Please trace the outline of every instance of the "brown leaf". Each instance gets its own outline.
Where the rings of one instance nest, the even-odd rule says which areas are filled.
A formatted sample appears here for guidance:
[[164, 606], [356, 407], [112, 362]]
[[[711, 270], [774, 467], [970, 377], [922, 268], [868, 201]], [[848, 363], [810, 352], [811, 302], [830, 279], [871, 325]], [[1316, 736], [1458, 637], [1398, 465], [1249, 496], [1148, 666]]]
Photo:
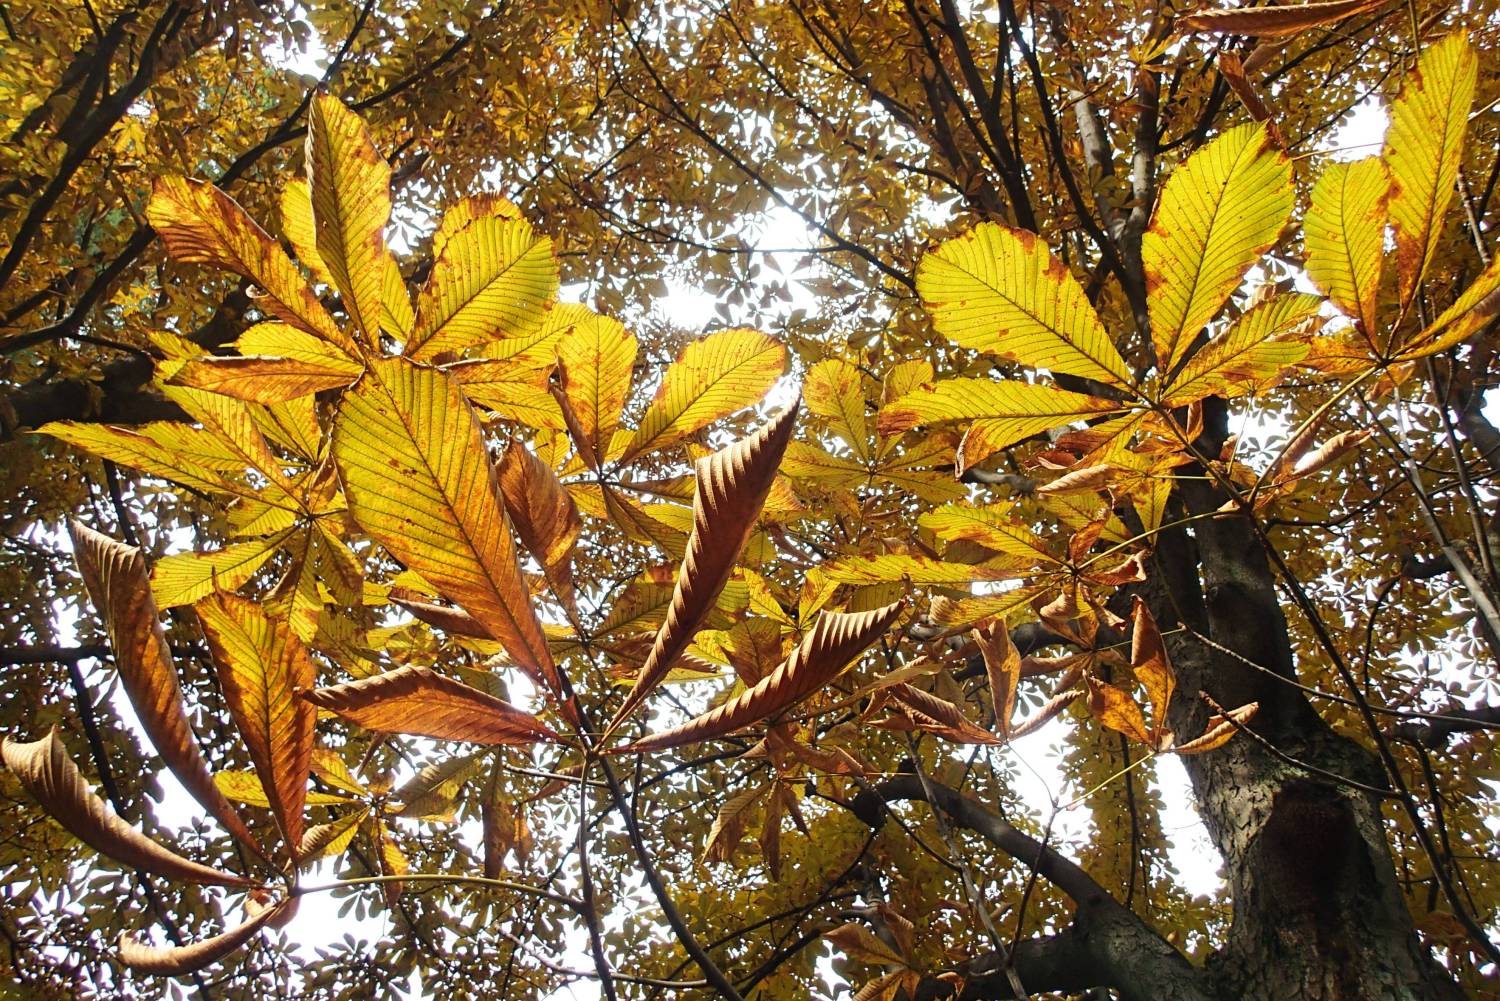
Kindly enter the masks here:
[[750, 809], [771, 789], [769, 785], [748, 787], [726, 800], [717, 813], [709, 832], [702, 858], [703, 862], [732, 862], [743, 837]]
[[1011, 727], [1008, 737], [1012, 741], [1036, 731], [1070, 706], [1082, 693], [1076, 689], [1070, 689], [1058, 693], [1049, 699], [1034, 715]]
[[467, 612], [455, 606], [438, 605], [413, 598], [399, 597], [393, 592], [392, 601], [398, 606], [412, 613], [418, 620], [442, 630], [448, 634], [483, 639], [493, 638], [480, 622]]
[[216, 936], [179, 947], [156, 947], [145, 944], [130, 932], [122, 932], [118, 944], [120, 962], [134, 972], [154, 976], [177, 977], [198, 971], [224, 958], [244, 946], [259, 930], [292, 901], [284, 901], [277, 905], [260, 909], [244, 922]]
[[1010, 637], [1006, 622], [998, 619], [988, 625], [974, 630], [972, 635], [982, 655], [992, 695], [996, 725], [1002, 736], [1008, 736], [1015, 708], [1017, 688], [1021, 675], [1021, 658]]
[[666, 617], [630, 693], [606, 730], [606, 735], [618, 727], [660, 682], [689, 643], [723, 589], [756, 522], [794, 427], [800, 401], [796, 401], [780, 416], [746, 438], [697, 462], [693, 511], [694, 523]]
[[891, 695], [899, 702], [912, 711], [912, 721], [918, 729], [960, 744], [996, 745], [1004, 742], [1002, 738], [980, 727], [967, 718], [959, 707], [952, 702], [904, 683], [890, 688]]
[[523, 544], [541, 565], [559, 600], [571, 610], [574, 606], [574, 587], [571, 568], [571, 552], [583, 526], [576, 505], [551, 467], [539, 459], [519, 440], [511, 439], [498, 465], [499, 483], [505, 507]]
[[239, 887], [254, 886], [252, 880], [193, 862], [160, 845], [123, 821], [88, 787], [54, 728], [45, 739], [22, 744], [8, 738], [0, 743], [0, 757], [43, 810], [78, 839], [103, 854], [123, 864], [181, 881]]
[[1085, 492], [1092, 492], [1102, 489], [1115, 477], [1117, 471], [1113, 465], [1103, 464], [1081, 468], [1071, 471], [1052, 481], [1036, 488], [1035, 493], [1044, 496]]
[[532, 715], [486, 693], [423, 667], [405, 667], [373, 677], [300, 693], [308, 703], [332, 711], [346, 719], [372, 730], [484, 744], [528, 745], [542, 739], [557, 740], [557, 735]]
[[1139, 705], [1123, 690], [1108, 683], [1089, 678], [1087, 682], [1089, 693], [1089, 712], [1103, 725], [1124, 734], [1131, 739], [1150, 746], [1154, 745]]
[[1137, 595], [1134, 601], [1131, 663], [1134, 676], [1145, 687], [1152, 708], [1153, 734], [1158, 737], [1164, 732], [1168, 707], [1175, 688], [1175, 677], [1159, 631], [1149, 610], [1141, 598]]
[[833, 943], [844, 955], [858, 962], [870, 965], [906, 965], [905, 959], [896, 953], [892, 947], [881, 940], [865, 925], [855, 922], [850, 922], [824, 934], [824, 938]]
[[796, 649], [763, 680], [726, 703], [679, 726], [613, 750], [609, 753], [645, 752], [721, 736], [777, 714], [826, 685], [890, 627], [902, 612], [902, 603], [898, 601], [878, 609], [856, 613], [823, 612]]
[[265, 854], [235, 809], [215, 786], [185, 712], [181, 689], [150, 587], [148, 571], [140, 550], [117, 542], [74, 521], [69, 523], [75, 558], [93, 602], [104, 617], [121, 682], [147, 736], [167, 766], [188, 792], [233, 834], [258, 854]]
[[295, 697], [295, 691], [313, 685], [316, 673], [307, 651], [286, 620], [270, 618], [258, 603], [238, 596], [219, 594], [205, 599], [194, 606], [213, 654], [226, 703], [246, 745], [290, 852], [301, 844], [305, 823], [303, 814], [314, 741], [315, 711]]
[[1294, 35], [1306, 30], [1335, 22], [1383, 6], [1388, 0], [1331, 0], [1327, 2], [1250, 7], [1204, 9], [1178, 19], [1178, 25], [1189, 30], [1223, 34], [1235, 34], [1256, 37], [1280, 37]]

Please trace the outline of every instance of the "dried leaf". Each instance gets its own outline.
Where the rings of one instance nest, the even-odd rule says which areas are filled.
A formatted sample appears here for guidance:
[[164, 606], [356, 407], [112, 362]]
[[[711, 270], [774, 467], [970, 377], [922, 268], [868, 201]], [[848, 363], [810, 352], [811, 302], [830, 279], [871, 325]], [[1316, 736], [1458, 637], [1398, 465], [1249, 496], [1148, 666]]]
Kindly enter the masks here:
[[870, 965], [906, 965], [905, 959], [879, 938], [867, 926], [856, 922], [850, 922], [824, 934], [824, 938], [831, 942], [845, 955], [858, 962]]
[[1021, 675], [1021, 660], [1019, 652], [1012, 641], [1005, 621], [998, 619], [985, 626], [974, 630], [972, 635], [981, 653], [992, 695], [996, 726], [1002, 735], [1008, 737], [1016, 703], [1017, 688]]
[[124, 865], [182, 881], [245, 888], [256, 884], [247, 878], [214, 869], [182, 857], [150, 839], [116, 816], [98, 796], [91, 792], [54, 728], [46, 738], [25, 744], [6, 738], [0, 745], [0, 758], [47, 814], [86, 845]]
[[300, 693], [308, 703], [331, 711], [370, 730], [476, 743], [529, 745], [539, 740], [557, 740], [557, 735], [536, 718], [491, 695], [423, 667], [405, 667], [370, 678]]
[[1183, 28], [1194, 31], [1268, 38], [1293, 36], [1309, 29], [1338, 22], [1352, 16], [1384, 6], [1389, 0], [1330, 0], [1323, 2], [1246, 7], [1202, 9], [1182, 17], [1176, 22]]
[[1175, 678], [1168, 655], [1153, 617], [1142, 598], [1138, 595], [1134, 598], [1131, 667], [1136, 678], [1145, 688], [1152, 708], [1153, 734], [1157, 739], [1164, 732], [1170, 700], [1175, 688]]
[[136, 973], [154, 976], [175, 977], [193, 973], [215, 963], [243, 947], [255, 934], [284, 908], [295, 901], [285, 901], [278, 905], [261, 909], [239, 925], [216, 936], [179, 947], [156, 947], [145, 944], [130, 932], [122, 932], [118, 942], [119, 958], [121, 963]]
[[1103, 725], [1124, 734], [1131, 739], [1149, 746], [1155, 746], [1139, 705], [1123, 690], [1115, 686], [1090, 677], [1087, 682], [1089, 694], [1089, 712]]
[[538, 458], [518, 440], [512, 439], [503, 454], [498, 467], [499, 482], [504, 503], [522, 543], [541, 565], [559, 600], [570, 609], [574, 604], [574, 589], [571, 567], [572, 549], [582, 529], [582, 523], [576, 505], [552, 468]]
[[1197, 738], [1172, 748], [1171, 752], [1180, 755], [1190, 755], [1203, 753], [1216, 749], [1229, 741], [1239, 729], [1253, 717], [1259, 708], [1258, 702], [1251, 702], [1238, 707], [1223, 715], [1215, 714], [1206, 724], [1204, 733]]
[[347, 849], [357, 832], [359, 826], [368, 815], [368, 808], [361, 807], [330, 822], [311, 826], [306, 829], [297, 852], [297, 857], [305, 863], [324, 857], [337, 857]]
[[724, 704], [677, 727], [654, 734], [632, 744], [613, 749], [611, 753], [645, 752], [708, 739], [738, 730], [782, 712], [829, 683], [893, 624], [903, 611], [901, 601], [870, 611], [854, 613], [823, 612], [792, 654], [760, 682]]
[[667, 614], [632, 689], [605, 732], [613, 731], [640, 705], [671, 668], [674, 661], [685, 650], [722, 591], [754, 527], [795, 424], [799, 405], [795, 401], [783, 414], [753, 434], [698, 462], [693, 510], [693, 525]]
[[215, 786], [185, 712], [180, 685], [148, 581], [145, 560], [138, 549], [117, 542], [74, 521], [69, 523], [75, 557], [93, 602], [104, 616], [121, 682], [147, 736], [171, 772], [189, 793], [236, 837], [259, 854], [264, 853], [238, 813]]
[[259, 603], [234, 595], [215, 595], [194, 605], [212, 651], [228, 708], [246, 745], [258, 776], [270, 797], [271, 807], [290, 850], [301, 843], [304, 827], [303, 813], [314, 740], [315, 712], [295, 697], [295, 691], [314, 684], [315, 670], [307, 652], [286, 621], [269, 618]]
[[995, 745], [1003, 743], [1004, 739], [980, 727], [967, 718], [957, 704], [903, 683], [890, 687], [890, 696], [910, 711], [910, 719], [917, 729], [959, 744]]

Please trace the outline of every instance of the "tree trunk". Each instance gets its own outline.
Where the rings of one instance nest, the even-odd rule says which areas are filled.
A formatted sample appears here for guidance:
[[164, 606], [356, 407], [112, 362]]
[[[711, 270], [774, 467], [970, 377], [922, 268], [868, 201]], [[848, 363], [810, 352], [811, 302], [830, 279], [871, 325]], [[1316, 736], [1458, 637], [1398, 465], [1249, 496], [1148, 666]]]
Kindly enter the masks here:
[[[1199, 695], [1200, 689], [1227, 708], [1255, 700], [1261, 706], [1249, 729], [1217, 751], [1184, 759], [1199, 814], [1221, 855], [1234, 912], [1227, 942], [1207, 971], [1221, 997], [1247, 999], [1457, 999], [1463, 994], [1417, 938], [1383, 832], [1379, 796], [1338, 780], [1384, 790], [1387, 779], [1374, 754], [1331, 730], [1291, 681], [1296, 671], [1286, 621], [1263, 543], [1245, 518], [1225, 517], [1194, 520], [1191, 532], [1162, 533], [1147, 598], [1162, 627], [1181, 622], [1235, 654], [1222, 653], [1181, 631], [1169, 639], [1179, 686], [1168, 716], [1177, 735], [1200, 734], [1211, 711]], [[1182, 500], [1191, 515], [1218, 510], [1226, 496], [1207, 482], [1183, 480]], [[1218, 454], [1218, 444], [1210, 441], [1206, 454]], [[1223, 440], [1222, 413], [1216, 437]]]

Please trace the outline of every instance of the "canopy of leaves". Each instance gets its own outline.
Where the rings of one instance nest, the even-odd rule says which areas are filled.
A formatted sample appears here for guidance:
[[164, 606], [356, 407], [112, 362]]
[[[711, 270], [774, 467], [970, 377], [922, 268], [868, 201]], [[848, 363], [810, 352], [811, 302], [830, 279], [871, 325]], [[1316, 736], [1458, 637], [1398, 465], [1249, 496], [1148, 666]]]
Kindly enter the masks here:
[[[1500, 366], [1500, 258], [1495, 257], [1500, 19], [1493, 6], [1336, 2], [1182, 11], [1169, 6], [840, 2], [188, 4], [9, 5], [0, 14], [0, 478], [7, 495], [1, 538], [0, 996], [543, 997], [584, 982], [602, 997], [1044, 997], [1106, 988], [1125, 998], [1290, 997], [1310, 982], [1425, 999], [1496, 992], [1495, 738], [1500, 703], [1500, 438], [1484, 407]], [[1207, 826], [1174, 831], [1168, 798]]]

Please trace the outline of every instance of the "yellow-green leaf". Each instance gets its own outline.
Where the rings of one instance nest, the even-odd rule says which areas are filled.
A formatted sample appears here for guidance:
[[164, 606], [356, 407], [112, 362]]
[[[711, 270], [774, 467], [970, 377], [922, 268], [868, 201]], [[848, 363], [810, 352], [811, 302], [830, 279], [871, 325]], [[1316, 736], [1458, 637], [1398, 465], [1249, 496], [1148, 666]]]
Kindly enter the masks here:
[[575, 322], [559, 339], [556, 346], [560, 387], [570, 406], [576, 425], [570, 432], [584, 440], [578, 442], [580, 454], [597, 456], [606, 448], [617, 425], [630, 389], [638, 345], [637, 340], [619, 321], [590, 312], [576, 318]]
[[151, 570], [151, 591], [160, 607], [171, 607], [192, 603], [216, 590], [233, 591], [250, 579], [278, 549], [287, 536], [286, 531], [268, 537], [230, 545], [217, 551], [180, 553], [160, 558]]
[[986, 222], [924, 256], [917, 270], [917, 289], [938, 331], [962, 346], [994, 354], [1033, 367], [1075, 375], [1122, 387], [1131, 383], [1129, 370], [1073, 275], [1034, 234]]
[[1274, 142], [1265, 123], [1250, 123], [1229, 130], [1193, 155], [1166, 180], [1150, 226], [1142, 241], [1142, 255], [1147, 279], [1149, 318], [1160, 371], [1170, 372], [1262, 254], [1276, 242], [1293, 209], [1291, 162]]
[[1308, 353], [1309, 345], [1305, 337], [1287, 337], [1306, 324], [1308, 337], [1317, 323], [1322, 297], [1308, 294], [1286, 294], [1258, 304], [1248, 311], [1227, 331], [1211, 341], [1189, 359], [1163, 396], [1168, 405], [1179, 406], [1212, 394], [1228, 398], [1263, 391], [1277, 382]]
[[537, 332], [542, 326], [547, 308], [557, 295], [559, 273], [550, 238], [537, 235], [527, 221], [485, 216], [450, 235], [419, 294], [416, 322], [405, 352], [416, 360], [427, 360], [443, 353], [457, 353], [488, 340], [521, 338]]
[[1391, 175], [1390, 219], [1395, 229], [1396, 255], [1401, 303], [1410, 303], [1436, 252], [1457, 179], [1477, 79], [1478, 59], [1465, 34], [1456, 32], [1425, 48], [1414, 71], [1404, 79], [1400, 93], [1392, 103], [1384, 157]]
[[1121, 405], [1109, 400], [1043, 385], [1010, 380], [1000, 381], [966, 378], [944, 380], [910, 393], [881, 409], [879, 428], [883, 435], [896, 434], [920, 425], [959, 420], [973, 421], [958, 449], [956, 461], [959, 473], [995, 452], [1030, 437], [1087, 417], [1118, 411]]
[[778, 341], [756, 330], [734, 329], [713, 333], [688, 345], [679, 358], [668, 369], [656, 395], [619, 460], [623, 464], [641, 454], [677, 442], [721, 418], [758, 402], [786, 370], [786, 348]]
[[1384, 161], [1377, 156], [1356, 161], [1330, 164], [1314, 186], [1303, 227], [1307, 274], [1346, 314], [1359, 320], [1368, 339], [1378, 335], [1376, 301], [1384, 254], [1385, 217], [1391, 182]]
[[814, 365], [808, 370], [802, 386], [803, 398], [811, 412], [827, 421], [830, 429], [846, 442], [861, 465], [871, 460], [869, 432], [866, 416], [866, 377], [857, 366], [841, 359], [828, 359]]
[[390, 167], [374, 147], [364, 122], [335, 96], [319, 93], [309, 107], [306, 159], [318, 253], [343, 301], [344, 308], [355, 321], [371, 347], [379, 345], [388, 254], [383, 233], [391, 213]]

